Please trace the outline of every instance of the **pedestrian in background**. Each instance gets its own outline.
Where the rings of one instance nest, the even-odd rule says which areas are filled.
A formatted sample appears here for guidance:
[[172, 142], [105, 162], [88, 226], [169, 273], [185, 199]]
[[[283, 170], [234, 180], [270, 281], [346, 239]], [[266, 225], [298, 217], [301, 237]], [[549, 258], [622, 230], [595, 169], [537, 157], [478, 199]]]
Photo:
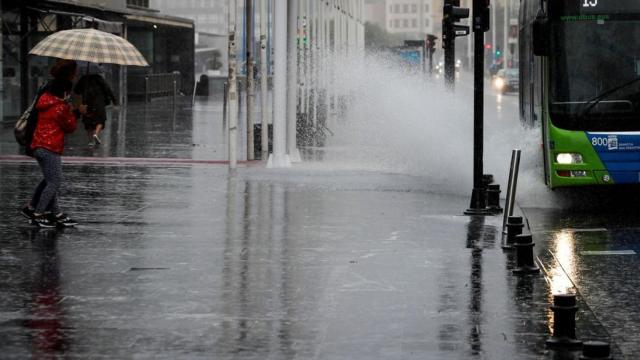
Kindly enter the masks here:
[[50, 73], [53, 78], [46, 86], [43, 94], [37, 102], [38, 121], [30, 147], [42, 171], [44, 178], [35, 189], [31, 202], [21, 210], [21, 214], [30, 219], [32, 223], [45, 228], [50, 228], [58, 226], [73, 226], [78, 224], [60, 210], [58, 202], [58, 195], [62, 180], [62, 169], [61, 156], [63, 152], [65, 135], [75, 131], [79, 114], [86, 112], [86, 106], [81, 105], [76, 108], [71, 105], [71, 96], [77, 65], [75, 61], [67, 60], [60, 60], [51, 68]]
[[[101, 144], [100, 133], [104, 129], [106, 121], [106, 107], [112, 103], [117, 106], [117, 101], [111, 89], [100, 72], [87, 71], [80, 79], [74, 88], [74, 92], [82, 97], [82, 104], [87, 105], [87, 113], [83, 114], [82, 119], [89, 141], [89, 147], [93, 147], [97, 145]], [[84, 65], [79, 70], [82, 74]], [[90, 69], [89, 64], [86, 69]]]

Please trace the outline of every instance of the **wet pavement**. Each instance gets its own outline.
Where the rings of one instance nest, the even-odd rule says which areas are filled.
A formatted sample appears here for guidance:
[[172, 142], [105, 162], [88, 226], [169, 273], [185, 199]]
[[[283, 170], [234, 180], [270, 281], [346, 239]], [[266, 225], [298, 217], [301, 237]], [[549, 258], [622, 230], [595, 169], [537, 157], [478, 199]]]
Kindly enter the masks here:
[[185, 100], [176, 119], [165, 114], [171, 103], [154, 101], [145, 118], [141, 103], [127, 109], [126, 130], [118, 132], [118, 121], [112, 121], [103, 147], [89, 151], [80, 132], [71, 139], [60, 205], [80, 222], [78, 228], [48, 231], [31, 227], [16, 211], [26, 202], [40, 175], [34, 162], [14, 156], [12, 140], [4, 129], [0, 139], [0, 330], [0, 352], [2, 359], [43, 358], [395, 359], [577, 359], [580, 353], [549, 350], [544, 346], [553, 326], [551, 309], [552, 293], [578, 293], [577, 335], [581, 340], [596, 339], [610, 341], [615, 359], [634, 359], [639, 352], [637, 289], [633, 275], [637, 272], [636, 219], [626, 211], [604, 218], [597, 210], [524, 208], [536, 242], [536, 258], [543, 271], [535, 276], [514, 276], [514, 254], [502, 251], [501, 217], [463, 217], [469, 196], [432, 186], [427, 177], [300, 165], [288, 170], [265, 169], [262, 163], [251, 163], [231, 172], [217, 161], [226, 157], [219, 103], [203, 103], [191, 109]]

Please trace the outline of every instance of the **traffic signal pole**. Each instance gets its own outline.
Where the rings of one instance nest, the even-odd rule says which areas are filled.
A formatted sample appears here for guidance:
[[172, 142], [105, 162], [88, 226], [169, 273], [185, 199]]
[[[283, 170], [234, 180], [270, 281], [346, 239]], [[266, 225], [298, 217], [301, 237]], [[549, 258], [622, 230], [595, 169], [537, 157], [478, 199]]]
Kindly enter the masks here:
[[484, 102], [484, 34], [489, 28], [489, 0], [473, 0], [473, 21], [474, 43], [474, 156], [473, 179], [473, 188], [470, 206], [464, 213], [468, 215], [488, 215], [492, 214], [487, 208], [486, 193], [485, 184], [483, 184], [483, 135], [484, 131], [483, 126]]

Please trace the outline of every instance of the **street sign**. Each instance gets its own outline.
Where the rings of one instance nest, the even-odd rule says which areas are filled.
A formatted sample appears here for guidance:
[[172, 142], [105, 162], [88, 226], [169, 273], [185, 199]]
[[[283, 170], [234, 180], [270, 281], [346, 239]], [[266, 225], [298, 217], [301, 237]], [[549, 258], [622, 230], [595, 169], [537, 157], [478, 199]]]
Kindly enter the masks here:
[[469, 26], [459, 25], [454, 25], [454, 32], [456, 37], [469, 35], [470, 31]]

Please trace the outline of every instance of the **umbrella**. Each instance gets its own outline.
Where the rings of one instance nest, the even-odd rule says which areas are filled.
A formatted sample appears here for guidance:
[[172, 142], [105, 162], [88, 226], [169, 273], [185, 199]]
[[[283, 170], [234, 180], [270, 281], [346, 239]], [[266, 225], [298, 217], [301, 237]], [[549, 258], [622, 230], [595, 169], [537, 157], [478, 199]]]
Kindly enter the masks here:
[[129, 42], [124, 38], [105, 32], [94, 29], [72, 29], [57, 32], [47, 37], [38, 43], [29, 53], [32, 54], [71, 60], [78, 60], [96, 63], [106, 63], [123, 65], [146, 66], [150, 66], [137, 49]]

